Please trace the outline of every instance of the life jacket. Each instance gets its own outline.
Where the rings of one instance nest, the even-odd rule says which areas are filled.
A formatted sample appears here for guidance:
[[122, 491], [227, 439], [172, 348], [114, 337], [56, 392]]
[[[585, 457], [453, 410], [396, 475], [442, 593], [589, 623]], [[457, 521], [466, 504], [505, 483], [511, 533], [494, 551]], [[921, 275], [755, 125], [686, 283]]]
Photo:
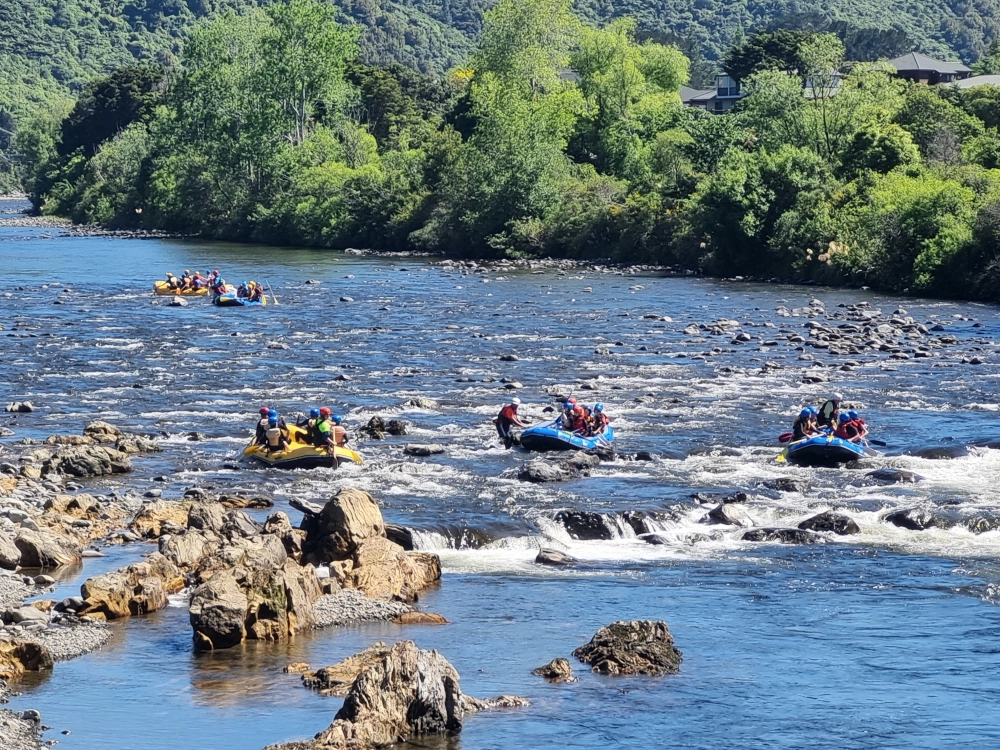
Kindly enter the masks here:
[[276, 426], [274, 427], [269, 427], [266, 432], [266, 436], [268, 445], [272, 449], [280, 447], [282, 442], [282, 430]]
[[316, 422], [315, 426], [318, 438], [316, 442], [319, 445], [323, 445], [327, 443], [331, 435], [333, 425], [331, 420], [320, 417]]
[[852, 422], [848, 421], [840, 424], [834, 432], [834, 436], [841, 439], [850, 441], [858, 437], [859, 433], [858, 429]]
[[582, 407], [577, 406], [572, 410], [571, 425], [571, 429], [574, 431], [586, 428], [586, 413]]
[[340, 446], [344, 445], [347, 441], [347, 433], [346, 429], [339, 425], [333, 426], [333, 437], [335, 445]]
[[508, 405], [502, 408], [498, 416], [499, 421], [505, 424], [511, 424], [517, 416], [517, 409], [512, 405]]
[[609, 423], [609, 418], [602, 412], [593, 412], [592, 421], [594, 425], [595, 432], [601, 432]]

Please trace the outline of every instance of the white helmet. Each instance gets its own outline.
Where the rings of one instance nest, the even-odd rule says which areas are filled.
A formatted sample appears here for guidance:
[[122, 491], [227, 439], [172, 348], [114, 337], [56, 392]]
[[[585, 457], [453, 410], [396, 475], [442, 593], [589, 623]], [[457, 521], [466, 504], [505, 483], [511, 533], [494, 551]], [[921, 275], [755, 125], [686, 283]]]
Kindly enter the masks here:
[[837, 402], [842, 402], [844, 399], [843, 395], [839, 393], [835, 393], [831, 398], [832, 401]]
[[515, 397], [511, 400], [511, 405], [519, 405], [521, 404], [521, 400], [519, 398]]

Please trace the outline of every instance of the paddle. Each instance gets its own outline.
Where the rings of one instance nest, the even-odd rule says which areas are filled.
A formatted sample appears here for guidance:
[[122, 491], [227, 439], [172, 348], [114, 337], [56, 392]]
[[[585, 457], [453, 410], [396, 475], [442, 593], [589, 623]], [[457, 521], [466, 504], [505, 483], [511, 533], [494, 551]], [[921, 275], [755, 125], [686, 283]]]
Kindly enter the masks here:
[[869, 438], [866, 440], [871, 443], [880, 447], [887, 447], [887, 443], [885, 441]]
[[274, 293], [272, 288], [269, 282], [269, 280], [265, 280], [269, 291], [276, 306], [280, 304], [278, 299]]
[[791, 432], [787, 432], [779, 435], [778, 440], [780, 443], [790, 442], [793, 436], [795, 434]]

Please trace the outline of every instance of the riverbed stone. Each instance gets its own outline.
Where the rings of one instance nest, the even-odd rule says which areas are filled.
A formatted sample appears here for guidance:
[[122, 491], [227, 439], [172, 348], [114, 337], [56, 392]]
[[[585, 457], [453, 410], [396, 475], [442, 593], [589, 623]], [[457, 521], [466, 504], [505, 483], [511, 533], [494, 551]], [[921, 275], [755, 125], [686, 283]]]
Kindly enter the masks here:
[[555, 658], [549, 663], [540, 667], [533, 669], [531, 673], [536, 676], [540, 676], [551, 682], [557, 683], [562, 682], [574, 682], [578, 680], [573, 674], [572, 668], [568, 660], [564, 658]]
[[787, 544], [821, 544], [827, 541], [824, 537], [814, 532], [797, 528], [769, 527], [763, 527], [749, 530], [743, 533], [741, 539], [745, 541], [760, 542], [775, 542]]
[[950, 528], [955, 524], [951, 521], [937, 516], [930, 510], [925, 508], [909, 508], [895, 511], [887, 515], [884, 520], [888, 523], [907, 530], [920, 531], [932, 528]]
[[27, 672], [40, 671], [50, 669], [54, 666], [54, 660], [48, 648], [39, 643], [28, 640], [16, 640], [0, 639], [0, 678], [7, 679], [15, 679]]
[[143, 538], [150, 539], [156, 539], [164, 533], [163, 524], [169, 523], [187, 529], [191, 503], [162, 500], [157, 500], [146, 504], [140, 509], [129, 525], [129, 529]]
[[402, 451], [407, 455], [422, 457], [427, 457], [435, 455], [440, 455], [446, 452], [444, 446], [429, 444], [407, 444]]
[[59, 452], [42, 463], [42, 473], [52, 473], [69, 475], [77, 477], [95, 477], [129, 472], [133, 469], [128, 454], [103, 445], [73, 447]]
[[87, 579], [81, 587], [81, 594], [86, 604], [79, 614], [87, 616], [99, 611], [108, 620], [143, 615], [165, 608], [168, 602], [167, 596], [184, 588], [185, 582], [181, 571], [163, 555], [155, 553], [143, 561], [130, 565], [120, 570]]
[[4, 531], [0, 531], [0, 568], [13, 570], [19, 565], [21, 558], [21, 553], [15, 542], [14, 536]]
[[864, 477], [882, 483], [916, 483], [924, 480], [924, 477], [911, 471], [900, 469], [887, 468], [876, 470], [869, 472]]
[[701, 523], [728, 525], [742, 527], [750, 527], [755, 525], [753, 520], [739, 504], [726, 502], [717, 506], [704, 517], [701, 519]]
[[846, 515], [830, 511], [824, 511], [797, 524], [799, 529], [818, 532], [830, 532], [840, 535], [851, 535], [861, 533], [861, 529], [853, 519]]
[[553, 519], [563, 526], [571, 538], [578, 540], [609, 540], [613, 538], [612, 532], [601, 514], [585, 511], [566, 510], [558, 512]]
[[612, 675], [658, 675], [679, 673], [682, 655], [675, 645], [666, 623], [662, 621], [637, 620], [633, 621], [618, 621], [600, 629], [589, 643], [575, 650], [573, 656], [591, 667], [594, 672]]

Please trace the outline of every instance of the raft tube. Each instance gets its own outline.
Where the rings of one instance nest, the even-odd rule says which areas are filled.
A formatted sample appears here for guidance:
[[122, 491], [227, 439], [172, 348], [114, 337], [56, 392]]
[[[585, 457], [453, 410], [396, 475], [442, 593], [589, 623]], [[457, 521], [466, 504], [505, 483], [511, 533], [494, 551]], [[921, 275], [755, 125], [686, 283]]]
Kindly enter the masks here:
[[607, 425], [601, 434], [589, 437], [580, 435], [560, 429], [556, 425], [556, 421], [524, 429], [520, 436], [520, 445], [530, 451], [539, 451], [592, 450], [603, 447], [608, 447], [614, 439], [614, 432], [611, 425]]
[[213, 304], [218, 306], [229, 307], [258, 306], [265, 306], [267, 303], [267, 297], [265, 294], [260, 301], [251, 301], [247, 299], [239, 298], [235, 292], [216, 296], [213, 299]]
[[167, 281], [162, 280], [154, 281], [153, 288], [154, 294], [161, 295], [196, 296], [203, 296], [208, 294], [209, 288], [205, 287], [198, 289], [188, 289], [180, 290], [171, 288]]
[[305, 432], [298, 427], [290, 426], [289, 431], [293, 441], [287, 451], [269, 452], [262, 447], [252, 443], [243, 450], [244, 457], [253, 459], [272, 467], [288, 469], [337, 468], [341, 462], [347, 461], [359, 464], [363, 463], [362, 457], [351, 449], [339, 446], [335, 448], [336, 461], [324, 448], [316, 447], [304, 440]]
[[786, 450], [786, 459], [791, 462], [807, 466], [820, 466], [835, 467], [841, 464], [862, 458], [869, 454], [865, 446], [828, 435], [819, 435], [790, 443]]

